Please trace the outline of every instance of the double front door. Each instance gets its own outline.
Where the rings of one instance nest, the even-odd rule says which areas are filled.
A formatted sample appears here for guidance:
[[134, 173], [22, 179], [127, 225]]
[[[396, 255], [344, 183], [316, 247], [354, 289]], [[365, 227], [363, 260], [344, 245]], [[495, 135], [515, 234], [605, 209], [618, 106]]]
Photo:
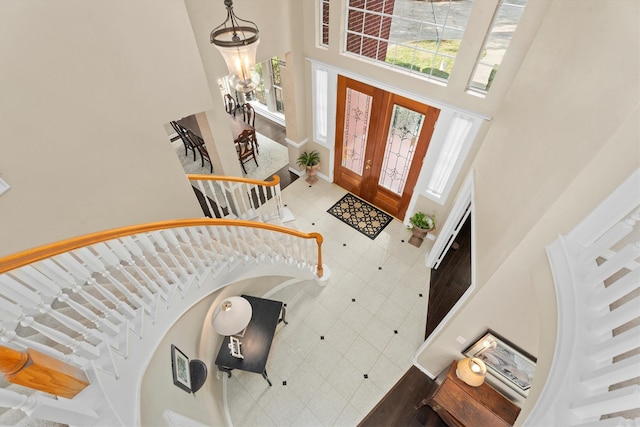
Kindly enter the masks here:
[[397, 218], [403, 219], [412, 194], [440, 110], [342, 76], [338, 76], [337, 115], [336, 121], [335, 182], [352, 193], [371, 203]]

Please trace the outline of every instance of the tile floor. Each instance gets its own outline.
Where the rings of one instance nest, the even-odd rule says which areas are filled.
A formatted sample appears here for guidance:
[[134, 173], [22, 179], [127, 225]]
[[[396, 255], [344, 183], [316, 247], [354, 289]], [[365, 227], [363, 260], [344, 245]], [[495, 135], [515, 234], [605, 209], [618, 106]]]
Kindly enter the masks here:
[[286, 302], [288, 325], [279, 324], [267, 364], [267, 370], [272, 387], [258, 374], [236, 371], [227, 383], [229, 409], [234, 426], [356, 426], [411, 366], [415, 352], [423, 342], [430, 271], [423, 263], [430, 241], [425, 241], [420, 249], [407, 243], [410, 234], [399, 220], [393, 220], [375, 240], [371, 240], [325, 212], [347, 192], [336, 185], [320, 180], [311, 187], [301, 177], [282, 191], [283, 201], [297, 218], [285, 226], [306, 231], [320, 231], [324, 237], [323, 252], [324, 262], [331, 270], [331, 278], [324, 288], [312, 281], [299, 283], [280, 290], [268, 298]]

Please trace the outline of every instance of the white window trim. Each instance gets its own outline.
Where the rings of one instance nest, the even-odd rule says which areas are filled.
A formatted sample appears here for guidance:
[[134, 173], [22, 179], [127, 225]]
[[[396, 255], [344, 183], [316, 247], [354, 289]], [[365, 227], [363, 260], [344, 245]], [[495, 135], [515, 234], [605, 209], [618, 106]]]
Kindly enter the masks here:
[[[486, 120], [490, 120], [490, 117], [457, 108], [453, 106], [431, 98], [426, 98], [388, 84], [384, 82], [377, 81], [355, 73], [311, 59], [306, 59], [311, 63], [312, 79], [317, 68], [328, 70], [328, 80], [327, 115], [328, 119], [327, 140], [324, 144], [315, 140], [315, 129], [314, 132], [314, 141], [330, 150], [330, 173], [329, 180], [333, 179], [335, 140], [336, 114], [337, 76], [341, 75], [427, 105], [437, 108], [441, 110], [425, 159], [408, 208], [407, 213], [411, 212], [419, 195], [424, 195], [440, 204], [444, 205], [465, 161], [469, 151], [474, 142], [481, 125]], [[461, 151], [461, 155], [453, 169], [443, 195], [436, 201], [425, 192], [434, 164], [438, 158], [452, 118], [454, 114], [459, 114], [475, 121]], [[315, 125], [315, 100], [312, 114]]]
[[[415, 191], [441, 205], [445, 204], [449, 196], [455, 182], [465, 162], [470, 149], [474, 142], [483, 120], [476, 116], [466, 114], [462, 112], [449, 109], [443, 109], [440, 114], [421, 172], [416, 185]], [[446, 182], [441, 193], [437, 194], [429, 190], [429, 185], [434, 173], [439, 169], [437, 166], [444, 152], [446, 143], [449, 142], [453, 122], [455, 118], [462, 118], [471, 122], [471, 126], [464, 139], [453, 164], [447, 176], [443, 178]]]
[[[329, 70], [314, 63], [312, 66], [312, 76], [313, 126], [313, 138], [315, 142], [328, 147], [329, 123]], [[324, 74], [324, 82], [319, 78], [322, 73]]]

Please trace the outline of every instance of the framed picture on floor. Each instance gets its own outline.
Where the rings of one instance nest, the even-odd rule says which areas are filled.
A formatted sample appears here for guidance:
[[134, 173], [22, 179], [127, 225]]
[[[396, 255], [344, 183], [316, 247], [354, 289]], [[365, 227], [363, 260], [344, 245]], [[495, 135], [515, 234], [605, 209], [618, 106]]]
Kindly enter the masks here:
[[474, 343], [462, 352], [465, 357], [474, 357], [483, 360], [487, 368], [487, 372], [522, 396], [527, 396], [533, 380], [536, 367], [537, 359], [528, 353], [517, 347], [499, 335], [489, 330]]
[[173, 344], [171, 346], [171, 354], [172, 366], [173, 380], [174, 384], [189, 393], [191, 393], [191, 383], [190, 379], [191, 377], [189, 367], [189, 358]]

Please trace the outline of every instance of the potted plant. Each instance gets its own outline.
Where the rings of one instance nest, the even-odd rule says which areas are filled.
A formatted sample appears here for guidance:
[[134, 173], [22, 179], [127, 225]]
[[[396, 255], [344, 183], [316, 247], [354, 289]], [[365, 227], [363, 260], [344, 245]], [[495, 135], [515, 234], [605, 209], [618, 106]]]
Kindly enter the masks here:
[[306, 166], [306, 173], [308, 177], [306, 181], [310, 183], [317, 181], [316, 175], [318, 168], [319, 170], [320, 157], [319, 153], [314, 150], [309, 152], [305, 151], [298, 157], [297, 162], [297, 166]]
[[435, 216], [431, 215], [432, 216], [427, 215], [423, 212], [416, 212], [409, 220], [410, 224], [408, 227], [412, 232], [412, 238], [408, 241], [418, 247], [420, 246], [427, 233], [435, 229]]

